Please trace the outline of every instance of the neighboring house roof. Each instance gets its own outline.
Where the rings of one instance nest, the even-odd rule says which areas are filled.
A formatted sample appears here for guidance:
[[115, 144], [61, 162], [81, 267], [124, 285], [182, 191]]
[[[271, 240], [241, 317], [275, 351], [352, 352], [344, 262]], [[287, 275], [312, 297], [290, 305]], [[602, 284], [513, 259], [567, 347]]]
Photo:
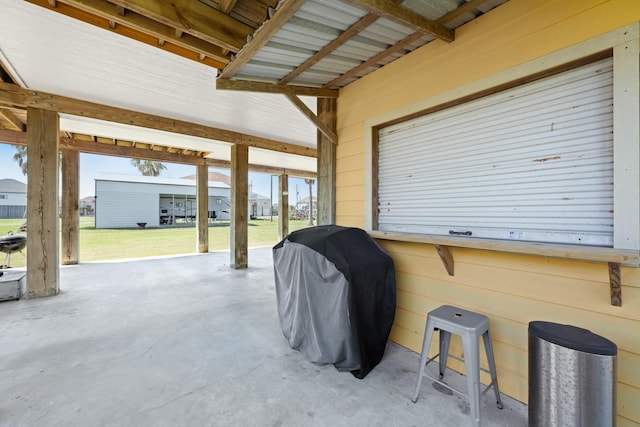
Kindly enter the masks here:
[[[172, 178], [168, 178], [148, 176], [126, 175], [104, 174], [98, 174], [95, 179], [97, 181], [105, 181], [122, 182], [139, 183], [158, 184], [184, 186], [195, 186], [194, 180], [190, 179]], [[218, 181], [208, 181], [208, 187], [225, 188], [231, 188], [228, 184]]]
[[27, 185], [21, 182], [14, 179], [0, 179], [0, 192], [7, 193], [27, 193]]

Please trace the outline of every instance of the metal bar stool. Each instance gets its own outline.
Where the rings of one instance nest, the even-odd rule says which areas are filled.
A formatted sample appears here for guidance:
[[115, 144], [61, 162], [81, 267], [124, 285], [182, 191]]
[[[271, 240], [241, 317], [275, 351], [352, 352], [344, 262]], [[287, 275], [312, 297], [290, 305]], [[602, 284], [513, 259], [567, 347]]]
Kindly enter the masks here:
[[[417, 385], [412, 400], [415, 404], [418, 398], [423, 377], [424, 376], [460, 395], [469, 398], [473, 426], [480, 426], [480, 398], [493, 386], [498, 408], [503, 408], [500, 396], [489, 329], [489, 320], [486, 316], [448, 305], [444, 305], [428, 313], [422, 351]], [[450, 357], [464, 362], [467, 382], [467, 395], [451, 387], [443, 381], [449, 349], [450, 338], [452, 333], [461, 336], [464, 354], [464, 359], [451, 355]], [[439, 331], [439, 354], [427, 360], [430, 345], [434, 331]], [[479, 362], [479, 339], [481, 335], [483, 339], [489, 370], [481, 368]], [[426, 365], [435, 360], [439, 357], [439, 378], [431, 377], [425, 370]], [[489, 373], [491, 377], [491, 383], [480, 394], [480, 370]]]

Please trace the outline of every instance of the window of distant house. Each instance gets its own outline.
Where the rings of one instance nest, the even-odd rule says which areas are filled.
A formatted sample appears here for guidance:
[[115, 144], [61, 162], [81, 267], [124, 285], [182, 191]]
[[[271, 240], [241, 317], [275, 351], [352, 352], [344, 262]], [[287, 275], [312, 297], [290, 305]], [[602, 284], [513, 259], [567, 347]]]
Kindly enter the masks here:
[[8, 199], [8, 195], [6, 194], [0, 194], [0, 199]]
[[[630, 220], [614, 210], [614, 151], [620, 148], [614, 144], [614, 61], [612, 57], [601, 57], [593, 62], [565, 68], [560, 72], [465, 102], [439, 109], [435, 108], [420, 116], [373, 128], [372, 156], [377, 156], [373, 172], [372, 229], [381, 231], [586, 245], [613, 247], [625, 240], [624, 229], [615, 234], [617, 224]], [[638, 236], [628, 236], [631, 243], [619, 246], [633, 247]], [[638, 126], [638, 123], [615, 123], [619, 126]], [[615, 183], [622, 188], [634, 183]], [[629, 201], [632, 212], [635, 199], [631, 197]]]

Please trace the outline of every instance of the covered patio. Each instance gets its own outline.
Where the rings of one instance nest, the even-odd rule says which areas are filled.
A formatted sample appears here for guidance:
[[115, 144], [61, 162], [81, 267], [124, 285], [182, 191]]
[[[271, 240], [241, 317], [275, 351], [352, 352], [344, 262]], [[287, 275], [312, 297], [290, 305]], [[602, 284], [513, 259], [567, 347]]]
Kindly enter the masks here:
[[[318, 366], [309, 362], [298, 352], [290, 349], [281, 331], [277, 316], [272, 261], [270, 248], [250, 249], [251, 267], [241, 270], [229, 269], [229, 252], [222, 252], [165, 258], [88, 263], [60, 268], [61, 292], [57, 298], [4, 302], [0, 311], [0, 369], [3, 379], [0, 389], [0, 425], [5, 426], [302, 426], [446, 426], [467, 425], [469, 421], [467, 400], [441, 393], [425, 382], [419, 402], [411, 402], [420, 355], [390, 342], [382, 362], [362, 381], [347, 373], [340, 373], [331, 365]], [[526, 405], [505, 396], [503, 411], [498, 411], [490, 393], [483, 396], [481, 412], [484, 426], [526, 426]], [[451, 373], [448, 379], [463, 389], [464, 377]]]
[[[501, 392], [520, 402], [529, 403], [528, 326], [533, 320], [573, 325], [610, 339], [618, 346], [616, 393], [611, 394], [617, 425], [640, 427], [640, 169], [640, 3], [623, 0], [551, 0], [199, 0], [0, 0], [0, 142], [28, 147], [28, 264], [26, 300], [1, 304], [0, 364], [3, 375], [0, 425], [465, 425], [469, 419], [462, 401], [426, 386], [417, 405], [410, 402], [428, 312], [444, 304], [489, 316]], [[287, 346], [277, 325], [269, 249], [247, 249], [248, 171], [278, 175], [279, 238], [288, 235], [289, 176], [317, 180], [318, 224], [363, 228], [394, 260], [397, 288], [396, 313], [385, 360], [362, 382], [328, 367], [314, 367]], [[83, 152], [195, 165], [198, 207], [194, 255], [181, 258], [59, 267], [83, 262], [78, 249], [78, 155]], [[231, 170], [230, 252], [209, 254], [205, 182], [210, 166]], [[523, 425], [527, 421], [522, 404], [507, 400], [499, 413], [484, 396], [482, 424]], [[463, 373], [464, 365], [449, 360], [449, 367]], [[460, 357], [463, 349], [456, 342], [450, 349]]]

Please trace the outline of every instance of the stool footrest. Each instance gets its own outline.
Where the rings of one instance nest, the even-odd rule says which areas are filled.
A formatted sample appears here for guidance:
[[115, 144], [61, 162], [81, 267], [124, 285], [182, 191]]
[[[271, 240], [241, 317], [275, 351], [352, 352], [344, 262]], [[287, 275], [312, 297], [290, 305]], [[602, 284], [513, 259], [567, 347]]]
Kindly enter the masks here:
[[[452, 354], [450, 354], [449, 353], [448, 358], [452, 358], [460, 362], [465, 362], [463, 358], [456, 356]], [[479, 366], [480, 371], [484, 372], [488, 374], [491, 374], [491, 371], [480, 366], [480, 368]], [[436, 355], [436, 356], [429, 360], [431, 361], [440, 355]], [[429, 363], [428, 361], [427, 364]]]
[[[423, 376], [431, 380], [463, 397], [469, 398], [468, 394], [464, 393], [445, 383], [442, 379], [431, 376], [426, 370]], [[494, 386], [494, 381], [491, 381], [486, 387], [479, 395], [480, 398], [485, 394]], [[434, 356], [434, 358], [431, 358], [425, 365], [425, 367], [429, 363], [433, 361], [433, 359], [438, 356]]]

